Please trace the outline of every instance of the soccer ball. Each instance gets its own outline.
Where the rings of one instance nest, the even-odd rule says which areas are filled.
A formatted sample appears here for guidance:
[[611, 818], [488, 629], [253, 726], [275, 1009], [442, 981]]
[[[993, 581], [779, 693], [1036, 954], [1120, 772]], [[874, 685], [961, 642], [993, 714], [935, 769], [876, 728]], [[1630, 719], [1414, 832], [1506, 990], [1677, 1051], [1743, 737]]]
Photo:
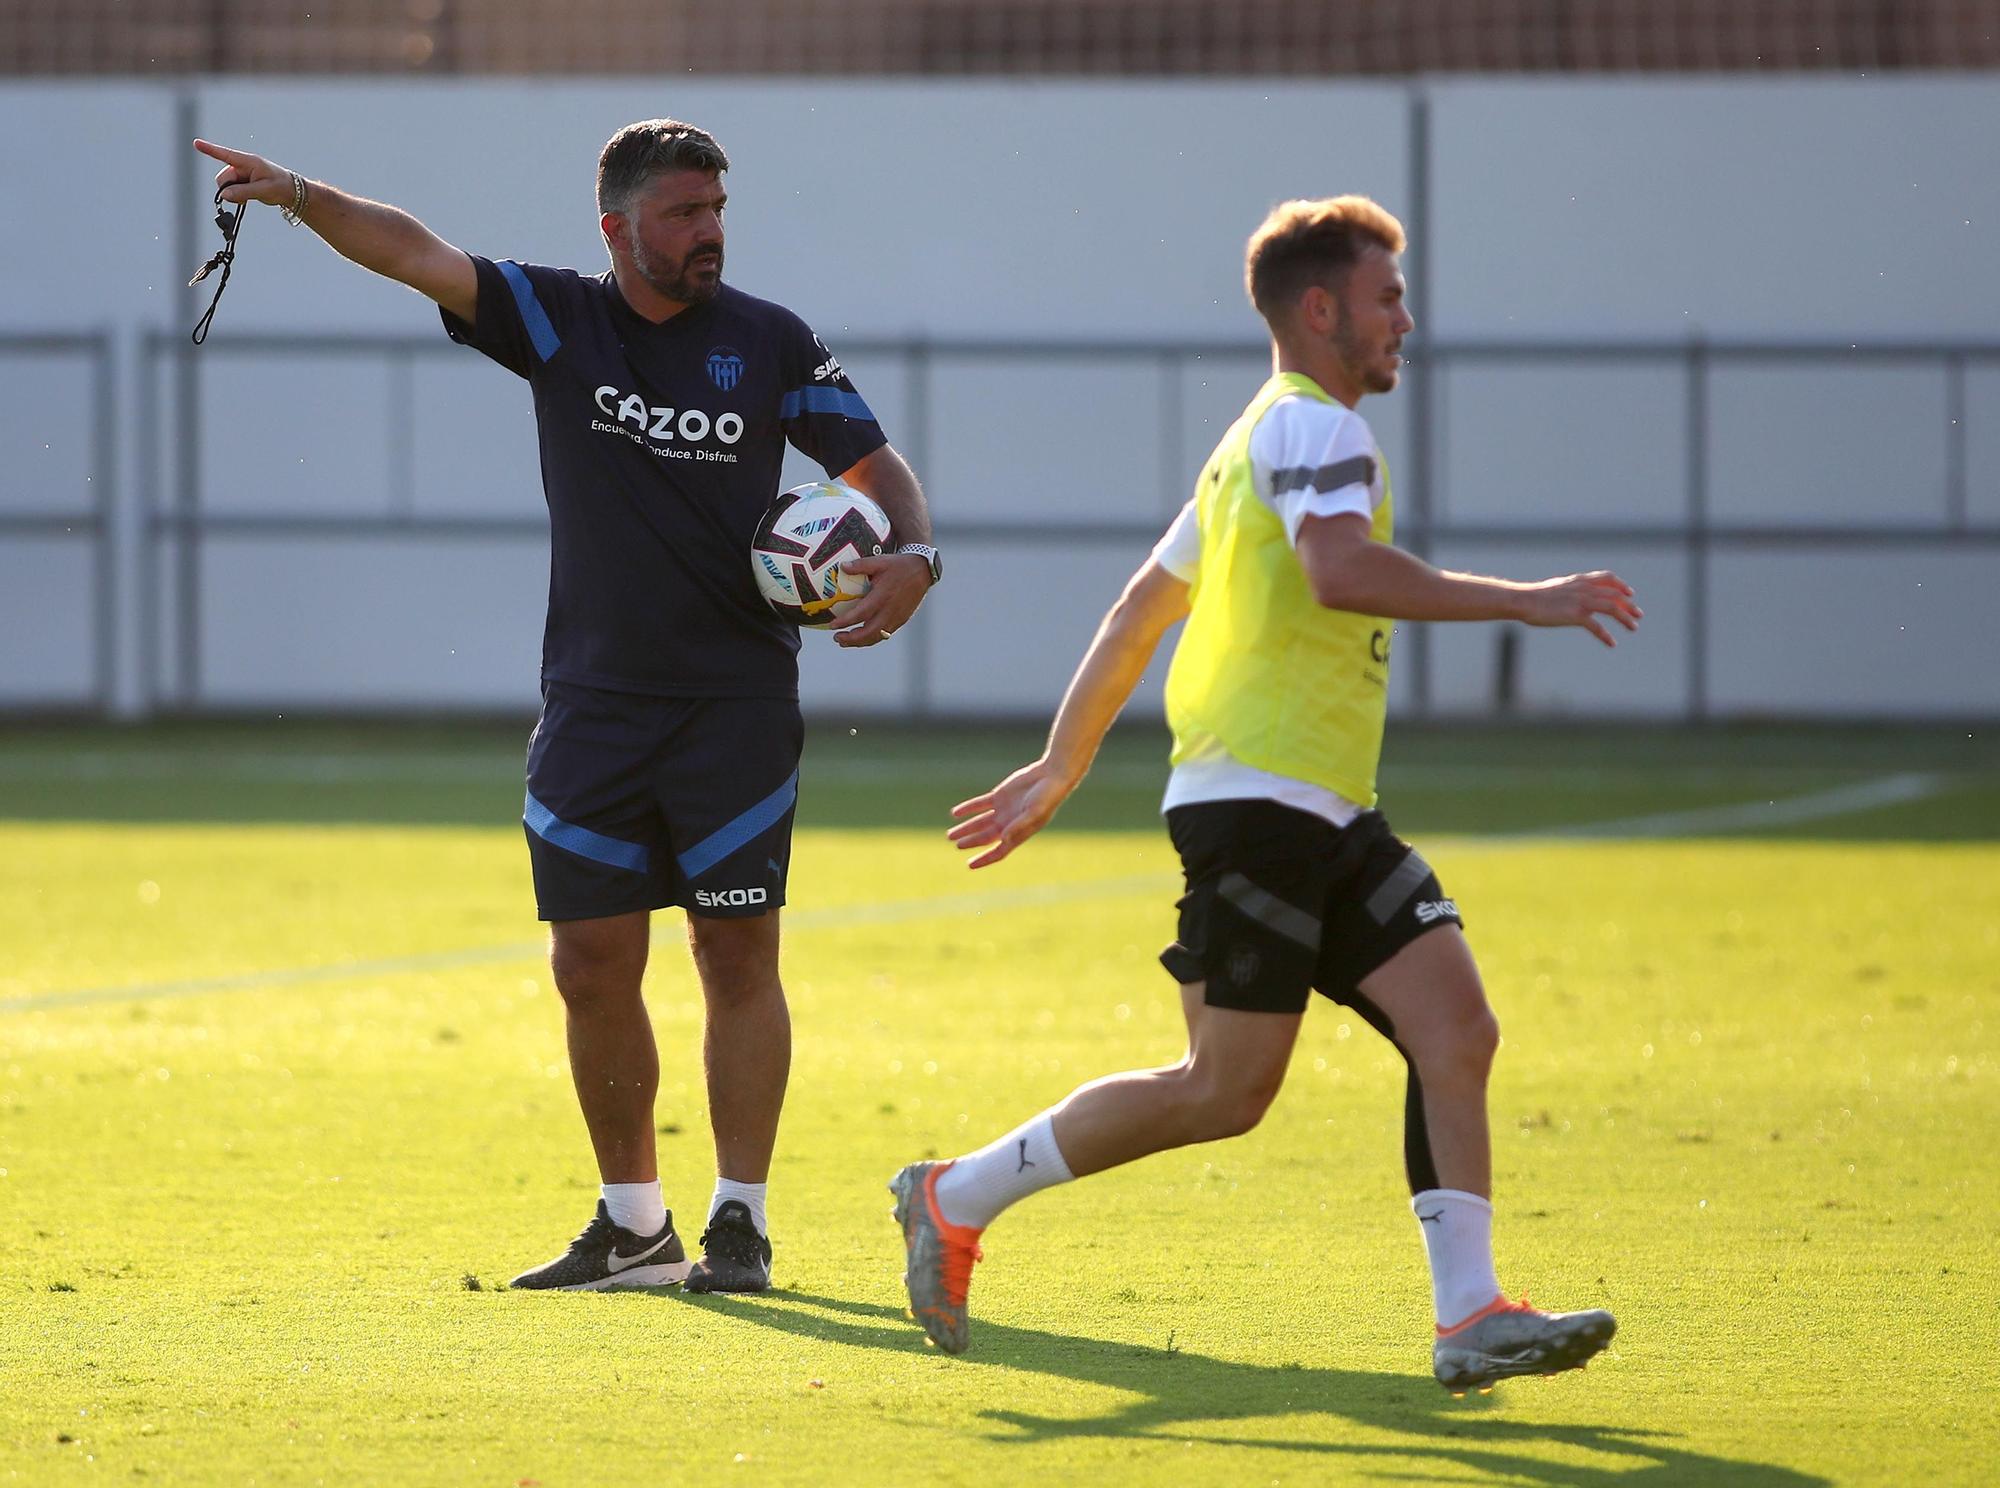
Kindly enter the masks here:
[[758, 590], [777, 613], [800, 626], [823, 627], [839, 620], [870, 587], [866, 576], [846, 573], [840, 565], [846, 558], [879, 556], [890, 535], [890, 522], [880, 506], [864, 493], [836, 481], [822, 481], [797, 486], [780, 494], [760, 522], [752, 543], [751, 563]]

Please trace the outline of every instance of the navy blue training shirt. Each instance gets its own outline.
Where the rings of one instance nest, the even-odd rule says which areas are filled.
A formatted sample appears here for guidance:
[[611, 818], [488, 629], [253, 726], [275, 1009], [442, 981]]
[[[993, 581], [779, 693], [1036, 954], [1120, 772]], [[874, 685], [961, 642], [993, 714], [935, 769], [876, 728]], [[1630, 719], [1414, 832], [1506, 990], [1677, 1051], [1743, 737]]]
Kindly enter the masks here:
[[545, 679], [619, 691], [690, 697], [797, 697], [798, 631], [764, 603], [752, 581], [749, 548], [758, 522], [776, 493], [786, 440], [836, 476], [887, 442], [875, 418], [829, 351], [798, 315], [724, 285], [716, 297], [655, 326], [627, 306], [612, 276], [474, 257], [478, 281], [476, 326], [442, 311], [446, 333], [530, 381], [536, 410], [543, 481], [551, 522], [551, 578], [542, 670]]

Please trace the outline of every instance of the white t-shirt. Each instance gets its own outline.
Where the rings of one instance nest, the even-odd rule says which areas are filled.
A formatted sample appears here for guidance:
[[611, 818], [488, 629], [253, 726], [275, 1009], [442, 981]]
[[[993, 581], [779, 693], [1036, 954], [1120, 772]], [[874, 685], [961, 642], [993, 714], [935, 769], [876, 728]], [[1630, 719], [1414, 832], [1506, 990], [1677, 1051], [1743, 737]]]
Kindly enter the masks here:
[[[1371, 430], [1359, 415], [1341, 405], [1297, 395], [1276, 402], [1253, 431], [1249, 447], [1256, 492], [1280, 518], [1293, 545], [1307, 516], [1361, 515], [1369, 520], [1386, 496], [1380, 452]], [[1174, 765], [1161, 810], [1192, 803], [1240, 799], [1264, 799], [1315, 814], [1338, 827], [1347, 825], [1363, 808], [1339, 793], [1316, 784], [1268, 772], [1242, 762], [1217, 744]], [[1152, 551], [1152, 559], [1176, 577], [1191, 583], [1199, 570], [1201, 549], [1197, 501], [1190, 499]]]

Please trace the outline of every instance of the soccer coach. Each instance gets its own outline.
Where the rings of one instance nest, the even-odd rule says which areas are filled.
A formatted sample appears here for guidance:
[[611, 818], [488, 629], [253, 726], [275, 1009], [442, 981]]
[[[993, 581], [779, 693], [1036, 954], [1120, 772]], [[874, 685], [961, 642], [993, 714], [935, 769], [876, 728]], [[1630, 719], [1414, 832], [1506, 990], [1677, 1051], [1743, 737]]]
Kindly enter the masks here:
[[[447, 333], [527, 380], [533, 393], [551, 534], [551, 579], [541, 676], [543, 708], [530, 743], [524, 819], [540, 917], [552, 923], [551, 966], [565, 1009], [571, 1071], [604, 1186], [595, 1216], [561, 1257], [514, 1278], [515, 1287], [578, 1290], [678, 1282], [698, 1291], [761, 1291], [771, 1283], [764, 1195], [790, 1063], [790, 1019], [779, 976], [779, 933], [803, 736], [797, 694], [798, 634], [756, 594], [747, 554], [757, 522], [775, 495], [786, 441], [879, 502], [893, 523], [894, 552], [846, 564], [872, 581], [836, 638], [844, 646], [872, 646], [905, 624], [941, 571], [920, 486], [833, 355], [796, 314], [723, 284], [726, 153], [708, 132], [665, 118], [620, 129], [599, 156], [595, 195], [612, 268], [600, 275], [468, 255], [398, 208], [368, 201], [246, 153], [197, 140], [194, 147], [224, 163], [215, 180], [224, 201], [272, 204], [348, 258], [436, 301]], [[718, 1170], [699, 1262], [690, 1267], [660, 1192], [653, 1117], [659, 1061], [642, 990], [652, 909], [683, 906], [705, 1002], [705, 1067]]]

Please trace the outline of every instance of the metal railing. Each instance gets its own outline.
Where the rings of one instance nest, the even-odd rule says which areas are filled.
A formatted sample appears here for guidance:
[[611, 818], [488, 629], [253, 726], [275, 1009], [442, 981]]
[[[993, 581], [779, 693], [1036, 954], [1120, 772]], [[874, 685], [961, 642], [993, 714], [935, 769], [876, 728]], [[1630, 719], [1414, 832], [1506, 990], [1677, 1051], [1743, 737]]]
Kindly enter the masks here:
[[[1449, 544], [1573, 544], [1582, 530], [1592, 542], [1676, 550], [1686, 559], [1682, 612], [1688, 660], [1686, 716], [1698, 720], [1709, 715], [1710, 563], [1717, 552], [1746, 549], [2000, 547], [2000, 525], [1973, 522], [1969, 489], [1967, 371], [1973, 364], [2000, 364], [2000, 344], [1896, 344], [1721, 342], [1515, 343], [1468, 341], [1411, 348], [1410, 453], [1398, 483], [1398, 541], [1423, 555]], [[243, 334], [218, 336], [198, 353], [179, 334], [155, 333], [143, 341], [142, 414], [147, 574], [156, 571], [153, 553], [172, 542], [178, 602], [169, 618], [156, 585], [147, 593], [147, 634], [174, 638], [175, 695], [162, 697], [157, 659], [146, 668], [148, 698], [190, 708], [202, 704], [201, 612], [203, 544], [209, 536], [533, 537], [547, 530], [543, 516], [435, 516], [417, 511], [408, 388], [415, 358], [465, 356], [441, 337]], [[1437, 461], [1452, 435], [1438, 387], [1453, 367], [1525, 365], [1588, 366], [1613, 364], [1678, 367], [1682, 392], [1679, 420], [1686, 451], [1685, 486], [1678, 520], [1510, 521], [1460, 521], [1437, 509]], [[1772, 363], [1815, 369], [1914, 362], [1943, 366], [1946, 394], [1938, 436], [1944, 443], [1944, 519], [1933, 526], [1718, 521], [1711, 507], [1710, 377], [1717, 368]], [[201, 505], [204, 454], [199, 439], [203, 360], [246, 357], [376, 358], [384, 366], [382, 427], [398, 468], [390, 478], [396, 508], [378, 515], [206, 512]], [[1022, 340], [842, 338], [841, 351], [851, 359], [898, 360], [908, 380], [905, 424], [891, 433], [920, 472], [930, 469], [934, 452], [933, 388], [954, 361], [1124, 361], [1158, 368], [1159, 467], [1192, 481], [1182, 444], [1184, 369], [1202, 357], [1257, 358], [1263, 350], [1251, 342], [1057, 342]], [[937, 517], [941, 541], [1061, 538], [1066, 544], [1117, 545], [1137, 557], [1160, 533], [1158, 517], [1061, 521], [953, 517], [948, 508]], [[1418, 626], [1404, 649], [1415, 713], [1433, 710], [1433, 663], [1428, 627]], [[171, 367], [178, 405], [171, 469], [162, 467], [161, 370]], [[918, 712], [927, 711], [929, 663], [923, 647], [911, 648], [910, 690]]]
[[81, 332], [0, 333], [0, 358], [21, 355], [52, 358], [87, 357], [90, 389], [88, 427], [90, 498], [86, 504], [69, 507], [28, 505], [0, 509], [0, 539], [51, 539], [89, 543], [92, 553], [92, 699], [100, 712], [111, 709], [118, 618], [116, 568], [112, 527], [117, 504], [116, 477], [116, 426], [113, 340], [109, 330]]
[[[1687, 716], [1696, 721], [1709, 717], [1710, 560], [1717, 551], [1739, 549], [1859, 547], [1955, 549], [1970, 545], [2000, 548], [2000, 524], [1982, 526], [1971, 523], [1965, 375], [1971, 362], [2000, 363], [2000, 344], [1708, 341], [1679, 343], [1615, 342], [1523, 343], [1469, 341], [1434, 347], [1429, 355], [1440, 371], [1455, 364], [1678, 364], [1682, 373], [1686, 465], [1681, 522], [1591, 522], [1590, 538], [1683, 549], [1688, 563], [1683, 604], [1689, 674]], [[1717, 368], [1775, 363], [1814, 369], [1915, 362], [1942, 362], [1946, 375], [1944, 420], [1938, 432], [1945, 454], [1944, 522], [1938, 526], [1732, 522], [1716, 520], [1712, 508], [1711, 375]], [[1426, 555], [1444, 539], [1501, 544], [1575, 539], [1575, 527], [1546, 524], [1464, 524], [1436, 518], [1431, 461], [1450, 435], [1445, 418], [1435, 412], [1434, 379], [1424, 379], [1415, 442], [1423, 474], [1417, 489], [1418, 517], [1408, 534], [1413, 550]], [[1417, 627], [1413, 637], [1417, 712], [1430, 710], [1429, 628]]]

